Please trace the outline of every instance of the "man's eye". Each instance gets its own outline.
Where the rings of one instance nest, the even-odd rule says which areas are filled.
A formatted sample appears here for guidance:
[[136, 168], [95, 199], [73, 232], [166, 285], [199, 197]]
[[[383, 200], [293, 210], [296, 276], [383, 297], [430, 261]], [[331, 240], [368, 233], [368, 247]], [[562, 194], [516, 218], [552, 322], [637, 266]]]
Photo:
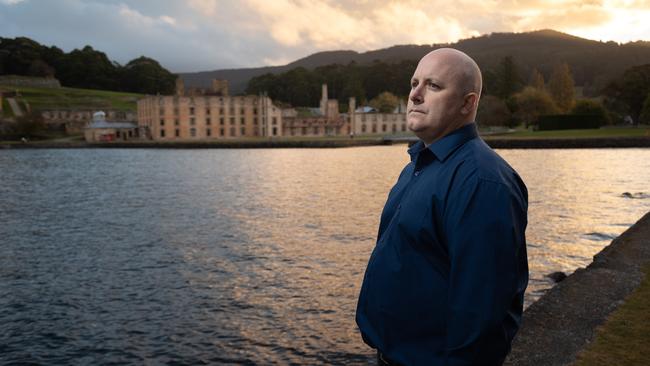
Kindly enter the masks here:
[[433, 89], [438, 89], [440, 88], [437, 84], [430, 82], [429, 81], [428, 86]]
[[412, 81], [411, 83], [411, 87], [413, 88], [417, 86], [418, 84], [418, 82], [416, 81]]

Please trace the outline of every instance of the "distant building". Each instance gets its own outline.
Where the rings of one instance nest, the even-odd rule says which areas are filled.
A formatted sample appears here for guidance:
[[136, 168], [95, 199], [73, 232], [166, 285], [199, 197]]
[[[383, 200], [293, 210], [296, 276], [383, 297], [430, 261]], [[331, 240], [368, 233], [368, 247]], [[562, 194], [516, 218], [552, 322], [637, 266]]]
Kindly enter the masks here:
[[144, 131], [146, 138], [154, 140], [178, 140], [238, 138], [270, 136], [282, 136], [282, 111], [272, 103], [271, 99], [264, 95], [228, 96], [228, 85], [226, 81], [214, 81], [212, 90], [194, 88], [185, 90], [181, 80], [177, 84], [176, 96], [148, 96], [137, 101], [138, 119], [138, 126]]
[[264, 95], [228, 96], [228, 83], [224, 80], [214, 80], [210, 89], [196, 88], [186, 88], [179, 77], [176, 87], [176, 94], [172, 96], [148, 96], [137, 101], [137, 119], [143, 138], [155, 140], [176, 140], [244, 138], [251, 137], [303, 137], [394, 134], [406, 131], [406, 122], [403, 103], [392, 113], [380, 113], [369, 107], [356, 108], [354, 97], [349, 100], [348, 113], [340, 113], [338, 100], [328, 98], [327, 84], [323, 84], [321, 100], [318, 108], [306, 107], [284, 108], [274, 105], [271, 99]]
[[356, 102], [354, 98], [350, 98], [349, 105], [349, 117], [351, 125], [355, 135], [385, 135], [402, 133], [407, 132], [406, 119], [406, 107], [403, 101], [400, 101], [400, 105], [391, 113], [381, 113], [372, 107], [366, 106], [356, 107]]
[[100, 142], [125, 141], [139, 138], [139, 133], [137, 124], [129, 122], [111, 122], [106, 120], [106, 114], [100, 111], [93, 114], [93, 118], [84, 129], [84, 137], [87, 142]]
[[[86, 109], [47, 109], [39, 111], [48, 129], [65, 131], [68, 134], [74, 134], [83, 133], [88, 121], [92, 119], [94, 114], [94, 110]], [[136, 113], [132, 111], [112, 110], [103, 110], [106, 119], [115, 122], [123, 122], [134, 123], [136, 120]]]
[[338, 100], [328, 98], [328, 93], [327, 84], [322, 84], [322, 94], [319, 108], [308, 108], [308, 107], [284, 109], [282, 123], [285, 136], [308, 136], [310, 137], [348, 135], [350, 130], [347, 115], [343, 115], [339, 113], [339, 109]]

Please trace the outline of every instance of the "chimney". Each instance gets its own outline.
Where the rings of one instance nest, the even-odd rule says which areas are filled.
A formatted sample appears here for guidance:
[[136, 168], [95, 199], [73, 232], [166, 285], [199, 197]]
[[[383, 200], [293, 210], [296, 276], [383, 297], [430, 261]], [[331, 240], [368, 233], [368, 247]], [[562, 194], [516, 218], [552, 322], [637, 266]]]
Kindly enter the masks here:
[[176, 86], [175, 91], [176, 96], [183, 96], [185, 93], [184, 82], [182, 78], [181, 77], [177, 77], [176, 82]]
[[213, 79], [212, 82], [212, 93], [217, 94], [215, 95], [227, 96], [229, 95], [229, 91], [228, 80], [224, 79]]
[[321, 113], [325, 116], [327, 116], [328, 108], [328, 93], [327, 84], [322, 84], [322, 94], [320, 103], [320, 107]]
[[356, 98], [354, 97], [350, 97], [349, 99], [349, 103], [348, 114], [350, 115], [354, 114], [356, 107]]

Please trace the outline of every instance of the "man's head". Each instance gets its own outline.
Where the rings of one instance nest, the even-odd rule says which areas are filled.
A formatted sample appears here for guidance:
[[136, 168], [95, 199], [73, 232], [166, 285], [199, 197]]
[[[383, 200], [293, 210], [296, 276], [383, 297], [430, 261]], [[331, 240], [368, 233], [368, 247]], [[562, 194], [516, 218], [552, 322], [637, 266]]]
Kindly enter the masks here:
[[421, 59], [411, 79], [411, 91], [409, 97], [407, 111], [407, 123], [410, 130], [428, 145], [449, 133], [469, 123], [473, 122], [475, 118], [482, 85], [481, 73], [476, 63], [469, 56], [462, 52], [451, 48], [442, 48], [430, 52]]

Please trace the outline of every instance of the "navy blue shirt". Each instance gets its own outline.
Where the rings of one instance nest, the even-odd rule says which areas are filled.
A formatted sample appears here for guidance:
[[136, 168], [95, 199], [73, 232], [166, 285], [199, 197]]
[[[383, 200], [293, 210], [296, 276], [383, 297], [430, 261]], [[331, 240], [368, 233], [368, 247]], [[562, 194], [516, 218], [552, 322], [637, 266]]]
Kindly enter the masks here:
[[385, 358], [404, 365], [497, 365], [502, 363], [510, 348], [510, 344], [520, 324], [524, 293], [528, 280], [528, 270], [525, 239], [527, 220], [527, 189], [517, 173], [477, 135], [476, 125], [472, 123], [454, 131], [427, 147], [420, 141], [408, 149], [412, 160], [402, 171], [397, 182], [390, 192], [381, 217], [377, 242], [369, 260], [358, 301], [356, 319], [364, 341], [384, 354]]

